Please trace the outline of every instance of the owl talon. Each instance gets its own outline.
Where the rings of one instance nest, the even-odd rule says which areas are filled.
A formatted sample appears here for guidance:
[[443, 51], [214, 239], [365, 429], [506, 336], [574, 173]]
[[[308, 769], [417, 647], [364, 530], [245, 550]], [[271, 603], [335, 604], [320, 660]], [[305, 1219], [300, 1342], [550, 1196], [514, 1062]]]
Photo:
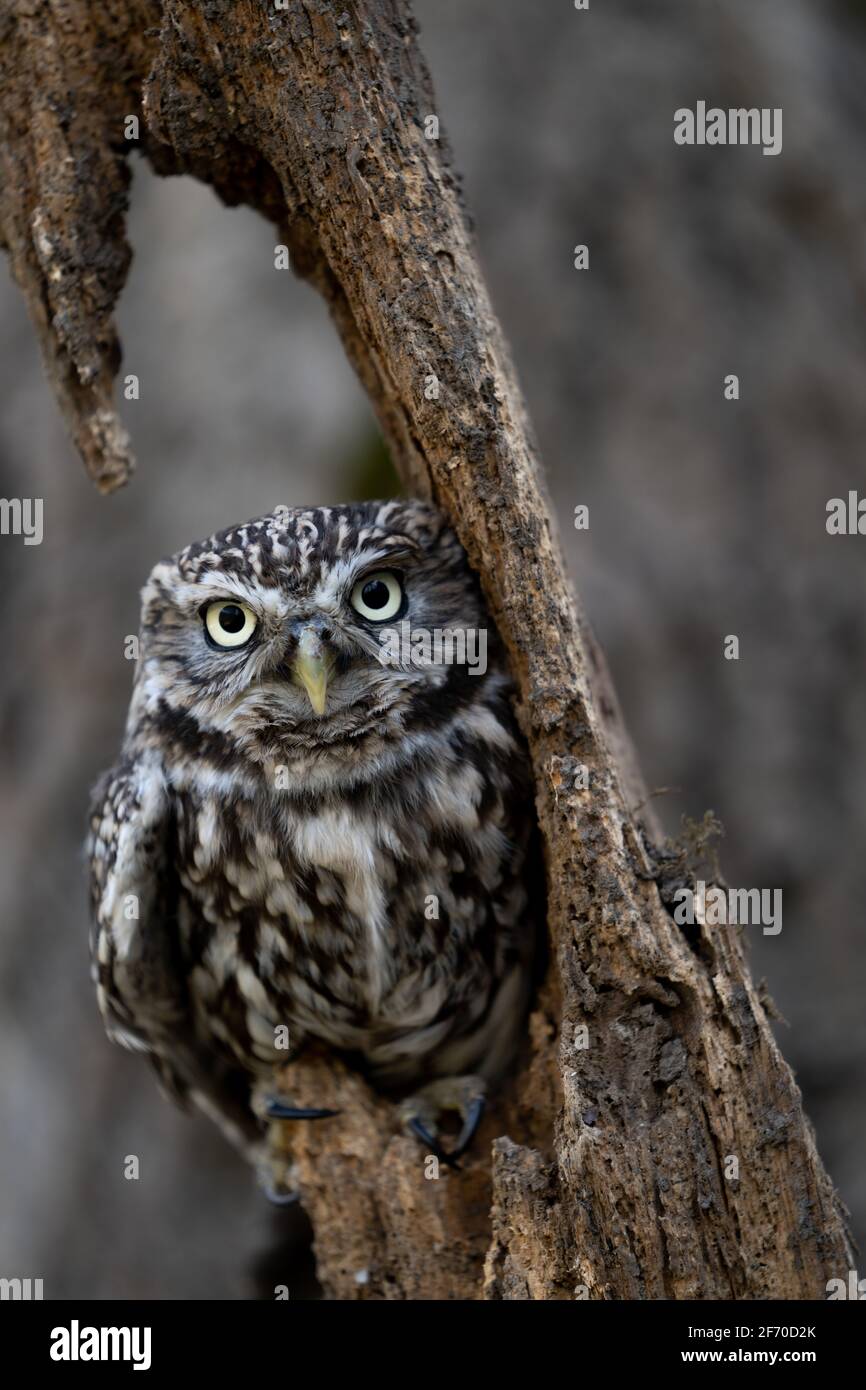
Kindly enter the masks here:
[[419, 1118], [415, 1117], [408, 1120], [407, 1124], [409, 1129], [419, 1140], [423, 1147], [427, 1148], [439, 1161], [460, 1172], [460, 1167], [455, 1155], [448, 1153], [430, 1133]]
[[[430, 1084], [416, 1095], [403, 1102], [400, 1108], [401, 1116], [406, 1127], [438, 1160], [459, 1171], [458, 1159], [469, 1149], [476, 1134], [486, 1107], [486, 1083], [477, 1076], [442, 1078]], [[438, 1136], [438, 1120], [441, 1114], [453, 1110], [462, 1118], [462, 1127], [453, 1147], [446, 1150]]]
[[276, 1097], [268, 1097], [265, 1106], [265, 1113], [270, 1119], [289, 1120], [315, 1120], [333, 1117], [342, 1113], [338, 1110], [323, 1108], [295, 1107]]
[[301, 1194], [296, 1191], [284, 1192], [280, 1192], [271, 1187], [263, 1186], [262, 1189], [264, 1195], [271, 1204], [282, 1207], [293, 1205], [299, 1202], [301, 1198]]
[[463, 1155], [471, 1145], [484, 1114], [486, 1107], [486, 1098], [483, 1094], [474, 1098], [469, 1104], [462, 1128], [455, 1147], [451, 1152], [451, 1159], [457, 1159]]

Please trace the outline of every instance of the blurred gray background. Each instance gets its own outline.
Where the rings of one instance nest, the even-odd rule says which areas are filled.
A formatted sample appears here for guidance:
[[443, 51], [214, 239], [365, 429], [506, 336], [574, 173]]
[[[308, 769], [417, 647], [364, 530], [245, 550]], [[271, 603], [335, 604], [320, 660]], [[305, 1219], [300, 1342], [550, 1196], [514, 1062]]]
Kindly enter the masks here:
[[[576, 13], [570, 0], [416, 0], [441, 117], [463, 174], [483, 264], [523, 381], [577, 587], [608, 656], [650, 786], [675, 787], [656, 802], [668, 828], [711, 807], [727, 827], [721, 862], [731, 885], [784, 888], [784, 929], [773, 939], [750, 931], [753, 963], [785, 1015], [780, 1044], [798, 1074], [823, 1154], [862, 1235], [866, 1229], [866, 958], [862, 918], [866, 889], [866, 538], [826, 535], [826, 500], [866, 486], [866, 286], [863, 141], [866, 130], [866, 5], [832, 0], [619, 0]], [[129, 490], [107, 501], [93, 491], [70, 447], [43, 378], [32, 331], [7, 272], [0, 278], [0, 495], [45, 498], [45, 543], [2, 538], [3, 900], [0, 965], [0, 1275], [44, 1278], [46, 1297], [248, 1298], [282, 1280], [302, 1297], [310, 1277], [284, 1253], [302, 1218], [267, 1207], [245, 1169], [204, 1121], [185, 1117], [160, 1099], [146, 1065], [106, 1043], [88, 981], [82, 842], [89, 786], [118, 749], [133, 668], [123, 658], [123, 636], [137, 631], [138, 589], [155, 559], [194, 538], [277, 505], [342, 501], [388, 484], [371, 415], [315, 293], [273, 267], [274, 231], [248, 211], [223, 209], [209, 191], [186, 180], [161, 181], [136, 162], [129, 227], [135, 258], [119, 313], [127, 370], [141, 377], [141, 401], [124, 406], [141, 468]], [[783, 107], [784, 152], [775, 159], [749, 148], [683, 149], [673, 143], [673, 110], [697, 103]], [[723, 377], [734, 371], [742, 383], [739, 403], [723, 400]], [[572, 247], [589, 243], [590, 271], [574, 271]], [[740, 661], [722, 659], [723, 636], [740, 636]], [[571, 527], [576, 504], [590, 505], [589, 533]], [[127, 1154], [140, 1157], [140, 1181], [122, 1177]]]

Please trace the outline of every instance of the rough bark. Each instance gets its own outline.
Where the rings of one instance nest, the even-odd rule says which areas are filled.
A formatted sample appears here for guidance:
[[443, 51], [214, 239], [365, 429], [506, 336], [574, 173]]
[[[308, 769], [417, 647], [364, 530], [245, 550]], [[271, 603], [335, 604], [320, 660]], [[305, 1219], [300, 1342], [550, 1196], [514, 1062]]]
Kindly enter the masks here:
[[[136, 144], [159, 173], [189, 173], [210, 183], [227, 203], [247, 202], [273, 221], [296, 266], [323, 294], [409, 490], [436, 498], [450, 516], [478, 572], [515, 667], [521, 720], [533, 758], [547, 873], [549, 968], [532, 1016], [521, 1072], [489, 1117], [464, 1171], [429, 1180], [415, 1143], [395, 1133], [392, 1107], [356, 1076], [322, 1055], [294, 1064], [286, 1084], [295, 1100], [342, 1109], [340, 1124], [292, 1128], [290, 1154], [275, 1131], [274, 1165], [299, 1183], [313, 1222], [319, 1272], [327, 1295], [339, 1298], [823, 1298], [827, 1281], [854, 1266], [842, 1211], [819, 1158], [792, 1074], [780, 1055], [735, 928], [677, 927], [664, 901], [686, 870], [661, 852], [601, 657], [577, 610], [563, 566], [518, 388], [483, 282], [444, 141], [425, 137], [424, 117], [438, 114], [405, 0], [290, 0], [282, 10], [258, 1], [12, 0], [3, 11], [0, 58], [3, 170], [0, 233], [39, 334], [47, 371], [88, 471], [102, 492], [127, 481], [132, 456], [111, 402], [119, 351], [111, 315], [129, 263], [124, 226], [128, 154]], [[141, 118], [138, 141], [123, 138], [128, 115]], [[425, 378], [438, 377], [439, 399], [425, 398]]]

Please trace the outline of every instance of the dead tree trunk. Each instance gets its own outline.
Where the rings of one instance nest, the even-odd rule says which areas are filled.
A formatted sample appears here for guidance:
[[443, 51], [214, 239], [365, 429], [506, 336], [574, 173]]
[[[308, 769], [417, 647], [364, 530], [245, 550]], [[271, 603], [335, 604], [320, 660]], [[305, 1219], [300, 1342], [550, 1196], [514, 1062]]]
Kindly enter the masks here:
[[[0, 65], [3, 175], [0, 233], [39, 334], [48, 374], [91, 477], [105, 493], [127, 480], [131, 454], [111, 402], [119, 351], [111, 316], [130, 256], [124, 238], [128, 153], [136, 145], [160, 173], [189, 173], [210, 183], [227, 203], [248, 203], [273, 220], [300, 273], [323, 293], [409, 490], [436, 498], [450, 516], [480, 576], [520, 684], [520, 718], [531, 748], [547, 867], [550, 968], [530, 1024], [531, 1048], [509, 1099], [487, 1119], [481, 1142], [463, 1172], [427, 1181], [415, 1143], [394, 1133], [391, 1108], [331, 1060], [316, 1057], [292, 1067], [292, 1095], [343, 1109], [343, 1124], [292, 1135], [294, 1169], [314, 1225], [319, 1272], [328, 1296], [340, 1298], [824, 1298], [827, 1279], [846, 1275], [853, 1262], [840, 1204], [820, 1163], [792, 1074], [779, 1053], [735, 928], [678, 928], [664, 903], [662, 869], [637, 808], [644, 798], [601, 659], [579, 615], [564, 570], [518, 388], [483, 284], [443, 140], [426, 138], [424, 118], [438, 113], [406, 0], [291, 0], [280, 10], [265, 0], [11, 0], [3, 10]], [[430, 373], [440, 382], [438, 400], [424, 396]]]

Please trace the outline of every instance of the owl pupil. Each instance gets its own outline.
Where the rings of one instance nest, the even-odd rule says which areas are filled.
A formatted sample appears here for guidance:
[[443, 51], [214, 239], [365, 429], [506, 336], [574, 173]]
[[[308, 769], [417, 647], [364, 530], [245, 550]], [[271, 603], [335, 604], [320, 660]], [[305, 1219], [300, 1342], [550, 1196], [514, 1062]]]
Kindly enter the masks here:
[[365, 605], [370, 608], [377, 609], [384, 607], [388, 603], [390, 596], [388, 587], [382, 580], [375, 580], [366, 584], [362, 591], [362, 598]]
[[226, 605], [221, 608], [219, 615], [219, 623], [221, 628], [230, 633], [236, 633], [243, 628], [245, 621], [245, 615], [242, 609], [236, 605]]

